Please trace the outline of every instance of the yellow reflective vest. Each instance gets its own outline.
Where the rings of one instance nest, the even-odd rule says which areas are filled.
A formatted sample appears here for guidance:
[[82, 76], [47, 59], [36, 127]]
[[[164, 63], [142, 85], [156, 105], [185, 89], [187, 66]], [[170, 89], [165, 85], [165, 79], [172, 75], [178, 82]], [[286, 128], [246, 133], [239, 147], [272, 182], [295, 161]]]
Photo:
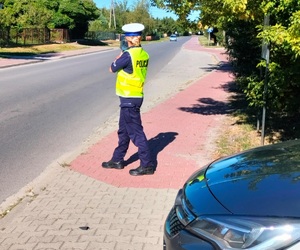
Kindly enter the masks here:
[[147, 73], [147, 69], [148, 65], [149, 57], [148, 53], [141, 47], [137, 47], [135, 48], [131, 48], [125, 51], [130, 54], [133, 68], [133, 72], [131, 75], [123, 70], [118, 71], [117, 75], [116, 84], [116, 95], [123, 97], [139, 97], [139, 98], [143, 97], [143, 88]]

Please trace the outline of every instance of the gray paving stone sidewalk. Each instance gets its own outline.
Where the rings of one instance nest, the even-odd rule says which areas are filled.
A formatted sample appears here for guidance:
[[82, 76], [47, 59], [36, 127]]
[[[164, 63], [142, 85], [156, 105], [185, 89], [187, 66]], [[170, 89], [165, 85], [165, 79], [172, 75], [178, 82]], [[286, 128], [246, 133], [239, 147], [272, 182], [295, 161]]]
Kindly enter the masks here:
[[126, 188], [117, 188], [65, 168], [57, 168], [52, 174], [51, 183], [45, 183], [44, 190], [36, 197], [27, 197], [18, 208], [1, 220], [0, 243], [0, 249], [80, 249], [93, 249], [122, 250], [126, 249], [161, 250], [163, 240], [162, 236], [164, 220], [167, 212], [173, 204], [177, 191], [173, 190]]

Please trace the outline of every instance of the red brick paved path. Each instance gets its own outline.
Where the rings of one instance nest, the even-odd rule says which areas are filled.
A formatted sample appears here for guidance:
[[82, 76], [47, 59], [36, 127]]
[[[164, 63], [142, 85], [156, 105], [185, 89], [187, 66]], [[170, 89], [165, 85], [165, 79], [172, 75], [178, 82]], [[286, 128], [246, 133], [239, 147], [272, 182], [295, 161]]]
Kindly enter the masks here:
[[[71, 169], [106, 183], [119, 187], [160, 188], [180, 188], [191, 174], [205, 163], [203, 159], [207, 160], [208, 154], [206, 151], [211, 135], [224, 116], [224, 106], [228, 94], [224, 86], [233, 80], [228, 72], [220, 70], [214, 70], [195, 82], [184, 91], [180, 92], [163, 103], [160, 104], [148, 112], [142, 114], [143, 125], [152, 150], [153, 155], [158, 164], [155, 174], [150, 176], [142, 176], [134, 177], [129, 175], [128, 170], [139, 166], [139, 161], [136, 156], [137, 150], [131, 143], [126, 160], [131, 159], [130, 164], [122, 170], [104, 169], [101, 166], [101, 162], [109, 160], [117, 143], [117, 135], [116, 131], [110, 134], [88, 149], [88, 151], [75, 159], [71, 164]], [[219, 49], [206, 49], [197, 43], [197, 38], [195, 37], [185, 44], [182, 49], [206, 52], [215, 55], [218, 60], [226, 63], [226, 57], [223, 50]]]

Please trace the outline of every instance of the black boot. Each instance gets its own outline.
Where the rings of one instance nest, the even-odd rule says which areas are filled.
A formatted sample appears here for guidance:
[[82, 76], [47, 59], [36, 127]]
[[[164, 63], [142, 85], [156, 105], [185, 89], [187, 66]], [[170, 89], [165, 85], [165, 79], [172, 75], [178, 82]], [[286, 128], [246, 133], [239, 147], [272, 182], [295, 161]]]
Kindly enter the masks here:
[[124, 167], [124, 163], [123, 161], [115, 162], [114, 162], [111, 160], [107, 162], [103, 162], [102, 165], [103, 168], [112, 169], [123, 169]]
[[138, 168], [134, 169], [132, 169], [129, 171], [130, 175], [137, 176], [146, 175], [150, 175], [154, 174], [154, 167], [145, 167], [139, 166]]

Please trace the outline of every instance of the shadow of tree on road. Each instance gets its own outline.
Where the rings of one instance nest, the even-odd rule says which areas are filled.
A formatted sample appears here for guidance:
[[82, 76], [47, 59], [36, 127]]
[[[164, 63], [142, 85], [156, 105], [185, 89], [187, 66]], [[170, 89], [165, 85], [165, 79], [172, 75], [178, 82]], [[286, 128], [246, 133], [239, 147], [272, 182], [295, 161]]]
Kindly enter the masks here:
[[[234, 112], [234, 108], [232, 104], [229, 100], [225, 102], [217, 101], [210, 97], [206, 97], [204, 98], [200, 98], [196, 101], [200, 102], [189, 107], [180, 107], [179, 110], [192, 113], [204, 115], [226, 115], [231, 114]], [[221, 61], [216, 65], [211, 64], [209, 67], [203, 68], [201, 68], [208, 72], [214, 71], [231, 72], [232, 70], [232, 66], [230, 62], [222, 61]], [[219, 87], [220, 88], [229, 93], [232, 93], [235, 88], [235, 81], [231, 81], [224, 84]]]
[[221, 61], [217, 64], [208, 64], [208, 67], [202, 67], [200, 68], [206, 72], [213, 72], [211, 71], [216, 70], [226, 72], [230, 72], [232, 71], [232, 67], [230, 63], [229, 62]]
[[179, 108], [179, 110], [191, 113], [205, 115], [223, 115], [232, 113], [232, 110], [228, 102], [225, 102], [217, 101], [211, 98], [207, 97], [208, 98], [201, 98], [197, 100], [200, 104], [195, 104], [191, 107], [183, 107]]

